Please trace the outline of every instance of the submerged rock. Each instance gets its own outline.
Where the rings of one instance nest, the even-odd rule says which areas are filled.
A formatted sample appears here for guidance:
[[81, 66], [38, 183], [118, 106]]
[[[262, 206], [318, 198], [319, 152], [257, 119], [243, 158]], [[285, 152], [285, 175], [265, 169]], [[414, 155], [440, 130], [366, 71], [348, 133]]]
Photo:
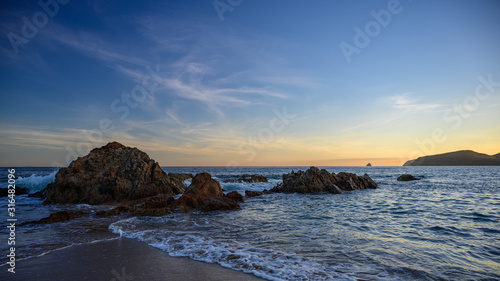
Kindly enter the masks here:
[[264, 182], [268, 182], [268, 180], [265, 176], [259, 175], [244, 175], [237, 179], [227, 179], [223, 182], [226, 183], [240, 183], [244, 182], [249, 183]]
[[376, 188], [377, 184], [366, 174], [363, 176], [358, 176], [352, 173], [338, 173], [340, 174], [330, 173], [324, 169], [321, 170], [316, 167], [311, 167], [306, 171], [292, 172], [288, 174], [284, 174], [282, 183], [274, 187], [271, 191], [274, 192], [297, 193], [310, 193], [327, 192], [335, 194], [341, 193], [345, 190], [351, 190], [372, 188]]
[[224, 196], [220, 183], [216, 180], [212, 179], [211, 175], [207, 173], [200, 173], [194, 177], [191, 184], [180, 198], [176, 202], [177, 207], [182, 210], [195, 209], [206, 211], [218, 210], [235, 209], [239, 208], [239, 204], [234, 200]]
[[173, 195], [182, 193], [185, 189], [183, 183], [177, 179], [169, 177], [161, 168], [157, 162], [149, 158], [147, 154], [136, 148], [127, 147], [117, 142], [112, 142], [100, 148], [93, 149], [88, 155], [76, 159], [66, 168], [62, 168], [57, 172], [54, 182], [48, 185], [44, 191], [46, 197], [45, 204], [56, 203], [76, 203], [99, 204], [117, 202], [121, 202], [125, 200], [134, 200], [154, 196], [160, 194]]
[[260, 191], [255, 191], [245, 190], [245, 196], [248, 197], [255, 197], [260, 196], [264, 194], [264, 192]]
[[396, 179], [399, 181], [405, 181], [420, 180], [420, 178], [416, 178], [410, 174], [404, 174], [400, 176]]
[[21, 225], [30, 224], [41, 224], [58, 222], [62, 222], [74, 219], [75, 218], [87, 214], [81, 211], [72, 212], [64, 211], [60, 211], [49, 215], [51, 216], [44, 218], [43, 218], [37, 221], [32, 221], [21, 224]]

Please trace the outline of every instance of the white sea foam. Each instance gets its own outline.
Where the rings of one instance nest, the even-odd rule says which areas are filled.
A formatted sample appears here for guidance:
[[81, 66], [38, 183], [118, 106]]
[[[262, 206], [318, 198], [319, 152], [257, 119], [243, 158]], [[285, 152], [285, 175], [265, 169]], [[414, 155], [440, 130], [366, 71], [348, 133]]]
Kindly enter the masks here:
[[57, 169], [56, 171], [54, 171], [48, 175], [42, 176], [35, 174], [30, 175], [32, 176], [27, 177], [23, 177], [21, 176], [16, 179], [16, 185], [22, 187], [27, 188], [32, 192], [36, 192], [44, 189], [47, 185], [55, 180], [55, 176], [58, 171]]
[[[210, 230], [211, 226], [204, 223], [200, 223], [189, 225], [189, 221], [180, 219], [177, 227], [174, 221], [180, 217], [167, 218], [163, 221], [156, 219], [152, 225], [147, 226], [148, 222], [140, 218], [133, 217], [113, 223], [108, 227], [112, 232], [128, 238], [133, 238], [165, 251], [172, 256], [182, 256], [209, 263], [217, 263], [224, 267], [242, 271], [270, 280], [356, 280], [356, 274], [361, 271], [367, 271], [367, 267], [359, 268], [342, 264], [332, 265], [326, 265], [309, 258], [301, 257], [293, 253], [289, 253], [256, 247], [243, 242], [227, 239], [223, 240], [217, 239], [217, 235]], [[156, 229], [153, 225], [158, 225], [162, 222], [169, 226]]]

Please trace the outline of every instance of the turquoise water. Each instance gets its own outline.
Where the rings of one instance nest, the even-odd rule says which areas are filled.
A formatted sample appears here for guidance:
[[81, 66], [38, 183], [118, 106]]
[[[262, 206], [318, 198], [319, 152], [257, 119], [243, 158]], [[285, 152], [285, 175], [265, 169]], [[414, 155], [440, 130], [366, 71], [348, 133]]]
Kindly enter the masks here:
[[[137, 239], [165, 251], [174, 256], [184, 256], [255, 274], [270, 280], [500, 280], [500, 167], [325, 167], [331, 172], [353, 172], [359, 174], [368, 173], [379, 185], [379, 189], [354, 191], [336, 195], [330, 194], [301, 195], [297, 194], [270, 194], [247, 199], [240, 210], [208, 213], [197, 212], [172, 214], [163, 217], [109, 218], [101, 221], [89, 218], [83, 218], [70, 222], [48, 226], [33, 226], [20, 232], [27, 244], [20, 247], [25, 256], [36, 255], [53, 248], [121, 235]], [[228, 178], [236, 178], [244, 174], [262, 174], [270, 179], [269, 183], [221, 184], [226, 191], [262, 190], [271, 188], [281, 181], [281, 174], [308, 167], [165, 167], [166, 172], [208, 172], [221, 181]], [[73, 206], [42, 206], [41, 200], [26, 197], [22, 208], [29, 210], [23, 214], [24, 218], [40, 217], [58, 208], [81, 208], [91, 210], [106, 208], [85, 205]], [[399, 182], [395, 179], [405, 172], [423, 179], [410, 182]], [[46, 243], [50, 236], [60, 238], [58, 243]], [[33, 177], [50, 176], [50, 169]], [[72, 238], [67, 238], [66, 232], [72, 233]]]

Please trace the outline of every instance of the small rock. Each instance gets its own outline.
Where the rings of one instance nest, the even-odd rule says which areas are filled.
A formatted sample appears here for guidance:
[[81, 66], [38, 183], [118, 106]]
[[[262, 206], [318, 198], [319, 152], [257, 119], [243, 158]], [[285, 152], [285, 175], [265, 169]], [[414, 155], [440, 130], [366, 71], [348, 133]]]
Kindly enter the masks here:
[[28, 224], [41, 224], [58, 222], [62, 222], [74, 219], [76, 217], [84, 215], [85, 213], [81, 211], [72, 212], [64, 211], [60, 211], [50, 215], [49, 217], [44, 218], [37, 221], [32, 221], [21, 224], [21, 225]]
[[396, 179], [399, 181], [405, 181], [420, 180], [420, 178], [416, 178], [410, 174], [404, 174], [400, 176]]
[[191, 209], [206, 210], [206, 204], [213, 204], [212, 208], [217, 205], [215, 201], [211, 202], [210, 200], [205, 202], [205, 199], [210, 198], [223, 197], [224, 195], [221, 187], [219, 182], [213, 179], [210, 174], [206, 173], [201, 173], [196, 175], [193, 179], [191, 184], [186, 190], [182, 196], [176, 201], [176, 204], [179, 208], [184, 210]]
[[245, 196], [248, 197], [255, 197], [260, 196], [264, 194], [264, 192], [256, 191], [245, 190]]
[[244, 198], [239, 192], [235, 191], [232, 191], [228, 193], [224, 196], [231, 199], [237, 202], [244, 202]]

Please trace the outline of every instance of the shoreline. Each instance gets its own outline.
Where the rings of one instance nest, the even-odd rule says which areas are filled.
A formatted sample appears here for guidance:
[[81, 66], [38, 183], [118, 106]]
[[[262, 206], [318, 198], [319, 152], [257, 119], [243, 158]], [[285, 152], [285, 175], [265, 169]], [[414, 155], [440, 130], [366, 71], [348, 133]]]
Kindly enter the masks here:
[[193, 260], [187, 257], [172, 257], [167, 253], [134, 239], [121, 237], [116, 239], [74, 246], [53, 251], [41, 256], [26, 259], [16, 262], [16, 273], [7, 272], [7, 267], [1, 267], [0, 279], [5, 280], [140, 280], [166, 280], [173, 281], [196, 280], [231, 281], [235, 280], [250, 281], [265, 280], [250, 274], [217, 265]]

